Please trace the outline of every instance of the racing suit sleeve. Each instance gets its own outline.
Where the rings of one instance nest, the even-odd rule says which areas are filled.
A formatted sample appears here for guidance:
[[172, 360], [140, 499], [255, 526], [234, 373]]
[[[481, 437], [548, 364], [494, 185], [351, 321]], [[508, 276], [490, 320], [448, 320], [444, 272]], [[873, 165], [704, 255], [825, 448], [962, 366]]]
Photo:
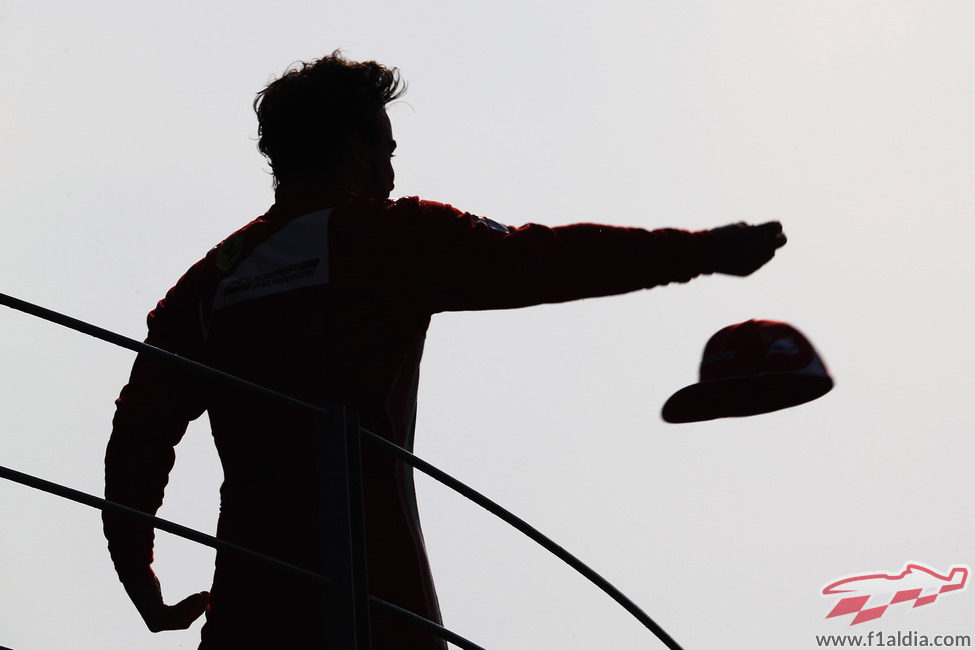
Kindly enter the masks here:
[[[170, 363], [139, 354], [134, 363], [129, 380], [116, 402], [116, 412], [105, 458], [105, 498], [153, 515], [160, 508], [169, 473], [175, 461], [174, 447], [183, 436], [189, 422], [201, 415], [205, 408], [199, 381], [190, 373]], [[189, 286], [200, 268], [198, 264], [190, 270], [149, 315], [147, 343], [190, 358], [196, 357], [201, 345], [202, 335], [198, 324], [196, 303]], [[154, 534], [152, 526], [135, 523], [123, 517], [104, 512], [103, 527], [110, 553], [121, 582], [128, 585], [144, 579], [151, 574]]]
[[551, 228], [533, 223], [513, 229], [438, 203], [420, 201], [419, 206], [423, 227], [417, 228], [417, 285], [421, 287], [430, 311], [500, 309], [618, 294], [675, 282], [686, 282], [699, 275], [714, 272], [710, 233], [669, 229], [649, 230], [584, 223]]

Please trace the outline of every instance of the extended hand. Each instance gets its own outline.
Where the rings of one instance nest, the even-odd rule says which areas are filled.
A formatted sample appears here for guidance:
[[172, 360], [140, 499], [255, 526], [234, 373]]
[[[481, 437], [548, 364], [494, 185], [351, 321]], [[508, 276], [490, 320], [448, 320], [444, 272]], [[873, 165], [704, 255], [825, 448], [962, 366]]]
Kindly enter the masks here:
[[748, 276], [769, 261], [774, 255], [776, 250], [785, 244], [787, 240], [780, 223], [775, 221], [757, 225], [750, 225], [740, 222], [716, 228], [710, 231], [712, 239], [712, 252], [715, 272], [739, 276]]
[[171, 606], [164, 604], [158, 579], [151, 572], [135, 584], [126, 584], [125, 588], [130, 598], [135, 605], [150, 631], [155, 632], [186, 629], [206, 611], [209, 601], [209, 593], [205, 591], [194, 594]]

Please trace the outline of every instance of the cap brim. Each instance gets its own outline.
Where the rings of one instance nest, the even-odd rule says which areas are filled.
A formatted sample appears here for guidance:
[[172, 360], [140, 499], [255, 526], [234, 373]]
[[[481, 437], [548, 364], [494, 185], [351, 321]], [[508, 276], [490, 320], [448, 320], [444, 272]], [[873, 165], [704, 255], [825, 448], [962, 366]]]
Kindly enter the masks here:
[[727, 417], [744, 417], [776, 411], [814, 400], [829, 392], [833, 386], [833, 380], [827, 375], [788, 373], [768, 373], [757, 375], [722, 379], [702, 382], [683, 388], [668, 399], [662, 410], [662, 418], [669, 423], [683, 423], [704, 421]]

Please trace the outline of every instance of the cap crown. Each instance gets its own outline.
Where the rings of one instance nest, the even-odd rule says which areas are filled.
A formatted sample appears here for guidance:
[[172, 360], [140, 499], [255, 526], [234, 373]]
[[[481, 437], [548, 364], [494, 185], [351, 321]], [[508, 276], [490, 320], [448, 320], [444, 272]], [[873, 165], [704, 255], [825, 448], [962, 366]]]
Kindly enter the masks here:
[[798, 330], [786, 323], [762, 320], [750, 320], [724, 328], [713, 335], [706, 344], [699, 372], [700, 381], [707, 381], [767, 373], [794, 372], [807, 368], [817, 360], [817, 355], [809, 342]]

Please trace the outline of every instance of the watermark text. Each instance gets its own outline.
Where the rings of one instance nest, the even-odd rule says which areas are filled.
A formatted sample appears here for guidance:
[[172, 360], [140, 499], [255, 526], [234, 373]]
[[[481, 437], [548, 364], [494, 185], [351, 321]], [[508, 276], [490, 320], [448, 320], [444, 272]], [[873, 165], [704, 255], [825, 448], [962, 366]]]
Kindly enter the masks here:
[[816, 647], [871, 647], [875, 648], [940, 647], [972, 647], [971, 635], [930, 635], [919, 633], [915, 631], [889, 633], [877, 631], [871, 631], [858, 634], [828, 635], [816, 635]]

